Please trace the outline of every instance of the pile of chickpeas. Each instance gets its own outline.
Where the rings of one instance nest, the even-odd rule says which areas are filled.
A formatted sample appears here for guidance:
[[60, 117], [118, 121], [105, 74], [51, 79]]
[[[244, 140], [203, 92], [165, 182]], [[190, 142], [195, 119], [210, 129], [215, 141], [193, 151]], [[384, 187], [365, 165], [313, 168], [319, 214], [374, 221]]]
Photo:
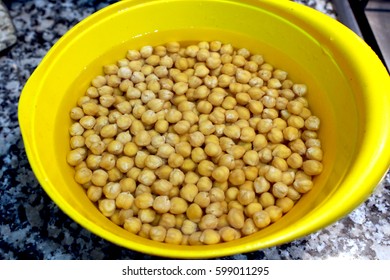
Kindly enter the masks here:
[[294, 206], [301, 196], [313, 188], [313, 177], [321, 173], [323, 154], [317, 132], [320, 126], [320, 119], [312, 114], [306, 98], [307, 88], [306, 84], [297, 84], [288, 79], [288, 73], [265, 62], [261, 55], [252, 53], [246, 48], [234, 48], [231, 44], [218, 41], [202, 42], [194, 44], [183, 44], [172, 42], [154, 47], [144, 46], [138, 50], [129, 50], [125, 58], [103, 67], [103, 73], [93, 79], [90, 86], [69, 113], [73, 123], [69, 129], [71, 150], [67, 156], [67, 163], [75, 169], [74, 180], [85, 189], [88, 197], [106, 217], [129, 232], [155, 241], [186, 245], [214, 244], [229, 241], [253, 234], [277, 221]]

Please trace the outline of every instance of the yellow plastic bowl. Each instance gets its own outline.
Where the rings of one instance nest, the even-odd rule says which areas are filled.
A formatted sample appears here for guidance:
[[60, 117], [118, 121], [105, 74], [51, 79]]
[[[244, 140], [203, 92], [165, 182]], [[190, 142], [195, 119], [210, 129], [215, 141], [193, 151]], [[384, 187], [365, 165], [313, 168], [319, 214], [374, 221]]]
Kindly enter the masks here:
[[[312, 233], [336, 221], [350, 212], [365, 200], [372, 192], [390, 165], [389, 125], [390, 121], [390, 79], [384, 67], [371, 49], [356, 35], [337, 21], [310, 8], [288, 1], [256, 1], [192, 0], [138, 1], [118, 2], [98, 12], [79, 23], [59, 40], [47, 54], [25, 85], [19, 104], [19, 120], [26, 151], [33, 170], [43, 188], [65, 213], [88, 230], [118, 245], [148, 254], [177, 258], [210, 258], [252, 251], [285, 243]], [[313, 112], [323, 120], [319, 136], [323, 143], [324, 157], [324, 172], [315, 179], [315, 187], [298, 202], [292, 210], [276, 223], [250, 236], [228, 243], [200, 246], [179, 246], [155, 242], [133, 235], [105, 218], [88, 199], [83, 190], [73, 179], [74, 171], [66, 162], [66, 155], [69, 150], [68, 128], [71, 123], [69, 112], [95, 75], [101, 73], [102, 65], [113, 62], [125, 56], [126, 50], [146, 45], [155, 45], [173, 41], [197, 41], [202, 40], [219, 40], [232, 43], [235, 47], [247, 47], [254, 53], [261, 53], [269, 63], [287, 71], [294, 82], [307, 84], [309, 89], [308, 98]]]

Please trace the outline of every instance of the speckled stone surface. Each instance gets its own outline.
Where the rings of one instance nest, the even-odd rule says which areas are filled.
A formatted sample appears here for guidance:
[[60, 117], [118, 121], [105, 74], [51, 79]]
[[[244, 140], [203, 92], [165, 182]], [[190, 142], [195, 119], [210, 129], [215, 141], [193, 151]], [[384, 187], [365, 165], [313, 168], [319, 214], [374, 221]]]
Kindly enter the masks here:
[[12, 45], [16, 42], [16, 38], [14, 26], [13, 26], [11, 18], [9, 16], [6, 6], [0, 0], [0, 51], [4, 50]]
[[[90, 14], [115, 1], [67, 0], [63, 1], [45, 0], [35, 0], [27, 1], [16, 0], [12, 1], [4, 1], [8, 7], [15, 27], [18, 41], [14, 46], [0, 53], [0, 206], [0, 259], [155, 259], [150, 255], [146, 255], [116, 246], [98, 237], [84, 229], [64, 214], [48, 197], [35, 178], [27, 160], [17, 121], [17, 108], [19, 95], [27, 79], [51, 46], [72, 26]], [[250, 253], [231, 256], [223, 259], [326, 259], [335, 258], [358, 259], [390, 259], [390, 175], [388, 174], [369, 199], [349, 215], [333, 225], [303, 238], [284, 245]], [[300, 1], [335, 17], [330, 1]]]

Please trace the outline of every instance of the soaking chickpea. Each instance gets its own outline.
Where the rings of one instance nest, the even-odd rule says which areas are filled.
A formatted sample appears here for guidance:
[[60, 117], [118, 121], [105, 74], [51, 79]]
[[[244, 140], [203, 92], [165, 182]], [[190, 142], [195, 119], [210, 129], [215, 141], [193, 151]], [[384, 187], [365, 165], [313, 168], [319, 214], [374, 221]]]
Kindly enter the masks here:
[[157, 196], [154, 200], [152, 206], [155, 211], [160, 214], [166, 213], [169, 212], [169, 211], [171, 207], [171, 202], [168, 196], [163, 195], [161, 196]]
[[205, 210], [206, 214], [210, 214], [218, 218], [219, 217], [221, 217], [225, 212], [225, 210], [224, 203], [220, 202], [212, 202], [207, 206]]
[[229, 210], [227, 218], [228, 221], [230, 226], [236, 229], [241, 229], [244, 225], [245, 220], [243, 211], [235, 208], [233, 208]]
[[275, 205], [271, 205], [273, 206], [268, 206], [265, 210], [269, 215], [270, 219], [272, 223], [275, 222], [281, 218], [283, 214], [282, 208], [279, 207]]
[[211, 229], [207, 229], [202, 232], [202, 233], [199, 240], [205, 244], [212, 245], [210, 244], [215, 244], [220, 242], [220, 237], [219, 233], [215, 230]]
[[282, 212], [285, 213], [286, 213], [291, 210], [294, 205], [294, 201], [288, 197], [285, 197], [277, 199], [275, 205], [282, 209]]
[[120, 192], [117, 196], [115, 200], [116, 206], [117, 208], [126, 209], [130, 209], [133, 204], [134, 200], [134, 196], [129, 192]]
[[189, 205], [186, 211], [186, 216], [187, 214], [188, 219], [196, 223], [198, 223], [200, 220], [203, 214], [203, 211], [201, 207], [196, 203], [193, 203]]
[[268, 212], [264, 210], [260, 210], [260, 211], [254, 213], [252, 219], [253, 217], [253, 221], [257, 228], [258, 227], [260, 229], [266, 227], [271, 223], [271, 219], [269, 214]]
[[222, 150], [219, 144], [213, 143], [209, 143], [205, 146], [204, 150], [207, 155], [211, 157], [214, 157], [220, 155], [222, 152]]
[[302, 165], [304, 172], [309, 175], [318, 175], [322, 172], [323, 166], [321, 162], [317, 160], [310, 159], [303, 162]]
[[229, 176], [229, 169], [225, 166], [219, 166], [213, 170], [212, 175], [213, 179], [217, 181], [218, 182], [226, 182], [228, 180]]
[[251, 217], [257, 212], [263, 210], [263, 208], [261, 204], [257, 202], [252, 202], [245, 207], [244, 212], [247, 217]]
[[102, 196], [103, 192], [101, 187], [93, 186], [93, 185], [89, 187], [87, 191], [87, 197], [93, 202], [97, 202]]
[[311, 190], [313, 186], [313, 182], [310, 179], [306, 178], [296, 178], [294, 181], [293, 186], [296, 191], [302, 194], [306, 193]]
[[101, 199], [103, 200], [99, 200], [98, 206], [100, 211], [101, 211], [104, 216], [109, 217], [113, 215], [116, 209], [115, 200], [111, 199]]
[[79, 168], [75, 173], [74, 178], [76, 182], [82, 185], [87, 183], [91, 181], [93, 172], [89, 168], [85, 167], [81, 167], [83, 168]]
[[166, 228], [165, 228], [161, 226], [155, 226], [151, 228], [149, 232], [150, 237], [152, 240], [161, 242], [165, 240], [166, 236], [166, 232], [167, 232]]
[[234, 170], [230, 172], [229, 177], [229, 182], [233, 185], [238, 186], [244, 183], [245, 181], [245, 174], [243, 170], [239, 169], [234, 169]]
[[183, 234], [190, 235], [197, 231], [197, 223], [194, 222], [190, 220], [186, 219], [187, 220], [184, 220], [182, 225], [180, 229], [181, 230]]
[[219, 232], [220, 236], [223, 241], [228, 242], [237, 239], [241, 237], [240, 232], [235, 229], [231, 227], [227, 226], [223, 227], [219, 230]]
[[273, 195], [269, 192], [265, 192], [261, 194], [259, 198], [259, 203], [263, 206], [261, 207], [265, 208], [269, 206], [274, 205], [275, 201], [275, 199]]
[[218, 223], [218, 219], [215, 215], [211, 214], [207, 214], [203, 216], [202, 217], [199, 223], [198, 224], [199, 229], [202, 230], [209, 229], [213, 229], [217, 228]]
[[106, 185], [108, 177], [108, 176], [107, 172], [101, 169], [96, 169], [98, 170], [94, 170], [92, 174], [91, 181], [94, 185], [102, 187]]
[[244, 225], [241, 231], [244, 236], [250, 235], [258, 231], [259, 230], [256, 226], [252, 218], [247, 218], [244, 223]]
[[243, 159], [246, 164], [250, 166], [256, 166], [258, 165], [260, 160], [257, 152], [253, 150], [250, 150], [244, 153]]
[[169, 244], [181, 244], [183, 236], [182, 232], [178, 229], [173, 228], [169, 228], [166, 233], [165, 239], [164, 241]]
[[141, 220], [136, 217], [130, 217], [125, 219], [123, 227], [128, 231], [132, 233], [136, 234], [141, 230], [142, 224]]
[[186, 212], [188, 207], [188, 203], [182, 198], [178, 197], [173, 197], [171, 200], [171, 205], [170, 212], [173, 214], [181, 214]]
[[245, 206], [248, 205], [254, 201], [256, 196], [255, 192], [252, 190], [240, 189], [237, 196], [237, 200], [241, 203], [240, 204]]

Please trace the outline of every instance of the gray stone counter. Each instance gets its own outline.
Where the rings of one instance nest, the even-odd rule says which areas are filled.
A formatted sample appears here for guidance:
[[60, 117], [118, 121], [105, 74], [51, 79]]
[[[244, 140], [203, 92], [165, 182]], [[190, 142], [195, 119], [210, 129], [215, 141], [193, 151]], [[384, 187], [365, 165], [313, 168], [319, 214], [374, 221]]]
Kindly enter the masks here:
[[[114, 1], [66, 0], [62, 1], [46, 0], [32, 0], [28, 1], [16, 0], [14, 1], [3, 1], [8, 7], [12, 21], [16, 29], [17, 43], [0, 52], [0, 202], [0, 259], [154, 259], [152, 255], [146, 255], [116, 246], [87, 231], [64, 214], [49, 198], [37, 182], [26, 157], [17, 119], [17, 109], [20, 92], [29, 76], [52, 45], [70, 28], [82, 19]], [[284, 245], [250, 253], [231, 256], [223, 259], [326, 259], [335, 258], [358, 259], [390, 259], [390, 220], [389, 216], [390, 186], [390, 178], [389, 173], [383, 183], [379, 185], [370, 198], [352, 213], [338, 222], [308, 236]], [[334, 17], [332, 6], [329, 1], [300, 1]]]

